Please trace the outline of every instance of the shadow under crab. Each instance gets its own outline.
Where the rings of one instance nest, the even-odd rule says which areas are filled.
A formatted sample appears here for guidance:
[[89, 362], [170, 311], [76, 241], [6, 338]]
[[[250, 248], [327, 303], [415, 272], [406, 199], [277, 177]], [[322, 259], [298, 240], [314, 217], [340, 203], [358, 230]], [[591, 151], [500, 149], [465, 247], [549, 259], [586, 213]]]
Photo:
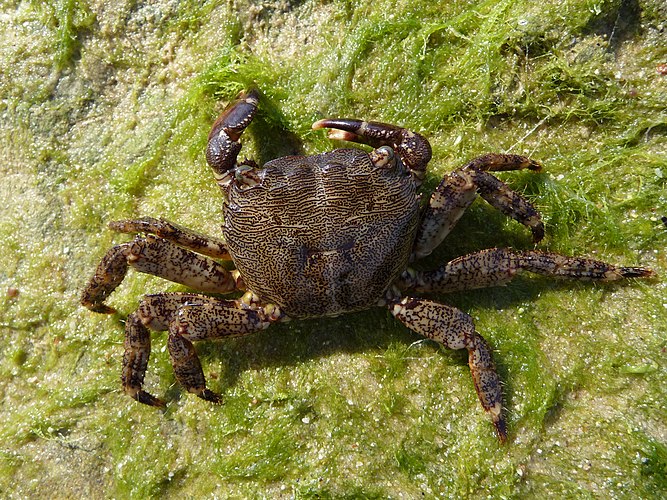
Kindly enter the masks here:
[[[351, 119], [327, 119], [316, 122], [312, 128], [329, 128], [331, 138], [367, 144], [374, 148], [370, 153], [352, 147], [312, 156], [288, 156], [269, 161], [261, 167], [250, 160], [236, 161], [242, 145], [238, 140], [256, 113], [260, 94], [254, 90], [240, 95], [219, 117], [211, 129], [206, 156], [223, 195], [223, 240], [206, 236], [161, 219], [147, 218], [110, 223], [112, 229], [126, 233], [142, 233], [131, 242], [114, 246], [106, 253], [82, 294], [81, 304], [98, 313], [114, 312], [104, 301], [124, 278], [128, 267], [184, 284], [198, 293], [162, 293], [145, 296], [137, 310], [127, 317], [121, 379], [124, 391], [141, 403], [161, 407], [165, 403], [142, 389], [150, 351], [150, 330], [169, 331], [167, 344], [176, 378], [185, 389], [210, 402], [220, 403], [221, 397], [208, 388], [193, 342], [246, 335], [290, 319], [329, 317], [378, 306], [385, 307], [408, 328], [451, 349], [467, 349], [471, 373], [481, 405], [489, 415], [502, 442], [507, 435], [500, 382], [488, 343], [475, 329], [471, 316], [453, 307], [418, 296], [422, 293], [444, 293], [501, 285], [523, 270], [554, 277], [607, 281], [652, 275], [652, 271], [638, 267], [619, 267], [595, 260], [538, 251], [493, 248], [470, 253], [431, 271], [414, 271], [409, 262], [428, 255], [442, 242], [478, 194], [498, 210], [529, 228], [537, 242], [545, 235], [541, 217], [531, 204], [489, 172], [524, 169], [540, 170], [540, 164], [522, 155], [486, 154], [445, 176], [423, 210], [419, 208], [418, 190], [431, 157], [431, 146], [422, 135], [392, 125]], [[224, 300], [203, 294], [246, 291], [239, 300]], [[236, 269], [230, 272], [217, 260], [232, 260]]]

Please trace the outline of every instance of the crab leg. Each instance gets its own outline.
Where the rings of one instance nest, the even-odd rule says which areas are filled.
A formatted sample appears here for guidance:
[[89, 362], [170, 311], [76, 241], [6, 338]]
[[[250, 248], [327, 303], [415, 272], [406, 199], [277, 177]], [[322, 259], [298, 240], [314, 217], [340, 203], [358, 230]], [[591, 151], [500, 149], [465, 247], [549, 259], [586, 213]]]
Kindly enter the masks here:
[[109, 314], [116, 310], [104, 304], [105, 300], [122, 281], [129, 265], [139, 271], [157, 276], [185, 285], [203, 292], [222, 293], [234, 290], [239, 284], [237, 273], [228, 271], [219, 263], [211, 259], [180, 247], [166, 239], [149, 235], [143, 238], [138, 236], [134, 241], [112, 247], [102, 259], [95, 272], [82, 292], [81, 303], [92, 311]]
[[131, 220], [113, 221], [109, 223], [109, 227], [114, 230], [123, 233], [148, 233], [167, 240], [179, 246], [210, 257], [227, 260], [231, 260], [226, 244], [223, 240], [199, 233], [161, 218], [145, 217], [141, 219]]
[[151, 344], [150, 333], [141, 320], [140, 316], [136, 312], [131, 314], [127, 317], [125, 325], [124, 354], [122, 364], [121, 381], [124, 392], [143, 404], [154, 406], [165, 406], [164, 402], [148, 393], [142, 389], [151, 349]]
[[400, 289], [421, 292], [450, 292], [495, 286], [506, 284], [521, 270], [552, 277], [583, 280], [612, 281], [628, 278], [649, 277], [655, 274], [649, 269], [638, 267], [622, 267], [591, 259], [578, 257], [569, 257], [553, 253], [534, 251], [517, 251], [506, 248], [492, 248], [462, 256], [433, 271], [407, 271], [400, 279], [398, 285]]
[[426, 167], [431, 158], [432, 153], [430, 145], [424, 137], [412, 131], [389, 124], [372, 121], [368, 122], [355, 119], [349, 119], [332, 118], [317, 121], [312, 125], [312, 129], [331, 128], [328, 135], [332, 139], [342, 140], [366, 144], [376, 148], [383, 146], [391, 146], [401, 159], [404, 165], [409, 168], [417, 185], [420, 185], [424, 178]]
[[239, 139], [245, 129], [251, 122], [256, 112], [259, 101], [259, 92], [254, 88], [246, 93], [242, 92], [237, 99], [224, 110], [213, 125], [208, 138], [208, 144], [206, 152], [206, 159], [213, 171], [217, 182], [224, 192], [227, 185], [234, 179], [237, 167], [237, 158], [242, 146]]
[[406, 297], [391, 302], [387, 305], [394, 316], [410, 329], [451, 349], [468, 349], [469, 365], [476, 390], [481, 404], [486, 413], [490, 415], [500, 442], [505, 442], [507, 437], [505, 420], [502, 407], [502, 392], [501, 383], [493, 361], [491, 349], [483, 337], [476, 332], [472, 318], [463, 312], [453, 307], [428, 300]]
[[442, 241], [456, 224], [464, 212], [479, 194], [492, 206], [531, 229], [535, 241], [541, 240], [544, 235], [544, 227], [539, 215], [530, 202], [529, 202], [487, 171], [500, 171], [515, 170], [527, 168], [536, 171], [541, 169], [540, 165], [525, 156], [498, 154], [487, 154], [473, 160], [467, 165], [445, 176], [432, 195], [423, 217], [414, 248], [414, 257], [419, 258], [429, 255]]
[[139, 402], [153, 406], [164, 406], [164, 402], [146, 392], [142, 388], [150, 352], [150, 340], [149, 329], [157, 331], [169, 331], [167, 344], [176, 378], [180, 385], [188, 391], [207, 401], [219, 403], [221, 399], [219, 395], [208, 389], [202, 367], [193, 345], [193, 341], [224, 338], [246, 335], [267, 328], [270, 324], [283, 318], [278, 308], [271, 305], [261, 306], [249, 303], [245, 296], [241, 300], [227, 301], [190, 293], [163, 293], [145, 296], [136, 311], [128, 317], [126, 324], [123, 364], [121, 379], [124, 391]]

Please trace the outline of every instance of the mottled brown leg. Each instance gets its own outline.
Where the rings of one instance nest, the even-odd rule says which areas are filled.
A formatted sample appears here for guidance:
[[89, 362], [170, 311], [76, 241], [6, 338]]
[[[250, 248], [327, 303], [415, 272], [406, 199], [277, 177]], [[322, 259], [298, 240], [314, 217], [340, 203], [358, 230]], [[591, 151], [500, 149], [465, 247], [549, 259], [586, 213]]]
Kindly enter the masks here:
[[503, 213], [530, 228], [536, 241], [544, 237], [544, 228], [539, 215], [531, 203], [488, 172], [523, 169], [540, 170], [540, 165], [526, 157], [516, 155], [488, 154], [473, 160], [467, 165], [445, 176], [432, 195], [421, 222], [414, 248], [414, 257], [419, 258], [429, 255], [443, 240], [456, 224], [465, 211], [479, 194], [491, 205]]
[[119, 232], [132, 234], [139, 233], [152, 234], [160, 238], [166, 239], [179, 246], [209, 257], [227, 260], [231, 259], [224, 241], [183, 227], [162, 218], [158, 219], [150, 217], [146, 217], [141, 219], [131, 220], [113, 221], [109, 223], [109, 227], [114, 230]]
[[164, 402], [146, 392], [142, 389], [149, 358], [151, 346], [150, 334], [146, 326], [142, 323], [140, 315], [136, 312], [129, 315], [126, 322], [124, 346], [124, 354], [122, 363], [121, 382], [124, 392], [139, 402], [153, 406], [161, 407], [166, 406]]
[[146, 392], [142, 389], [149, 358], [151, 345], [149, 329], [157, 331], [167, 330], [174, 319], [179, 308], [188, 303], [212, 300], [201, 295], [188, 293], [165, 293], [145, 296], [136, 311], [128, 316], [125, 331], [124, 352], [121, 375], [122, 387], [127, 394], [141, 403], [153, 406], [165, 406], [164, 402]]
[[211, 259], [182, 248], [167, 240], [149, 235], [144, 238], [138, 237], [133, 241], [113, 247], [105, 255], [82, 293], [81, 302], [84, 306], [96, 312], [113, 313], [115, 310], [105, 305], [104, 301], [109, 295], [122, 281], [129, 265], [138, 271], [161, 277], [190, 287], [203, 292], [224, 293], [236, 289], [237, 281], [232, 273], [228, 271], [219, 263]]
[[116, 310], [104, 304], [104, 302], [111, 293], [122, 281], [125, 276], [128, 266], [127, 255], [129, 243], [112, 247], [104, 256], [98, 265], [95, 272], [88, 282], [82, 293], [80, 300], [81, 304], [92, 311], [105, 314], [112, 314]]
[[393, 315], [413, 331], [438, 342], [451, 349], [467, 349], [469, 354], [469, 365], [474, 383], [481, 405], [491, 418], [500, 441], [505, 443], [507, 436], [505, 419], [502, 406], [502, 390], [501, 383], [494, 364], [491, 349], [483, 337], [476, 332], [472, 318], [456, 308], [427, 300], [407, 297], [389, 303], [388, 306]]
[[460, 257], [433, 271], [407, 271], [401, 278], [398, 284], [401, 289], [419, 292], [450, 292], [502, 285], [510, 281], [521, 270], [553, 277], [582, 280], [612, 281], [626, 278], [649, 277], [653, 275], [653, 271], [645, 268], [616, 266], [592, 259], [577, 257], [569, 257], [553, 253], [534, 251], [517, 251], [506, 248], [494, 248], [480, 251]]
[[189, 392], [195, 394], [202, 399], [218, 404], [222, 401], [221, 396], [207, 388], [205, 378], [201, 364], [193, 344], [187, 339], [177, 330], [178, 326], [176, 324], [174, 330], [170, 329], [168, 340], [168, 348], [173, 369], [176, 378], [180, 385]]
[[220, 402], [220, 396], [207, 389], [203, 371], [192, 342], [199, 340], [215, 339], [245, 335], [267, 328], [270, 324], [283, 318], [278, 308], [272, 305], [261, 306], [246, 297], [233, 301], [221, 300], [192, 293], [164, 293], [145, 296], [136, 312], [129, 316], [126, 326], [125, 353], [123, 360], [122, 380], [124, 391], [140, 402], [155, 406], [163, 406], [163, 402], [142, 390], [143, 382], [150, 350], [150, 340], [148, 329], [159, 331], [169, 330], [167, 345], [177, 381], [188, 391], [208, 401]]
[[539, 163], [527, 157], [521, 155], [494, 153], [488, 153], [472, 160], [464, 167], [484, 171], [507, 171], [527, 169], [535, 171], [539, 171], [543, 168]]

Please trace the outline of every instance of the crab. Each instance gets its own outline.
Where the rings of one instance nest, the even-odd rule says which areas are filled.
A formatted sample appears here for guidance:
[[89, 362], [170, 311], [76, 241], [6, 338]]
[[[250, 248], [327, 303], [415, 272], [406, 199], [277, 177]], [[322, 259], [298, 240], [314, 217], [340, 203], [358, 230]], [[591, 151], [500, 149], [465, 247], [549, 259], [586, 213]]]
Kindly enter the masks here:
[[[429, 143], [422, 135], [390, 124], [352, 119], [323, 119], [313, 124], [314, 129], [328, 128], [330, 138], [366, 144], [374, 149], [347, 148], [310, 156], [289, 156], [272, 160], [261, 167], [249, 160], [239, 161], [240, 137], [257, 112], [260, 96], [256, 89], [244, 92], [221, 113], [210, 133], [205, 156], [223, 195], [224, 222], [221, 239], [201, 234], [163, 219], [147, 218], [110, 222], [110, 229], [137, 235], [134, 240], [114, 246], [105, 254], [82, 294], [81, 303], [92, 311], [110, 314], [116, 311], [104, 302], [124, 278], [129, 267], [185, 285], [197, 292], [147, 294], [126, 320], [121, 380], [124, 392], [142, 404], [160, 407], [166, 402], [144, 391], [143, 384], [151, 347], [150, 331], [168, 331], [167, 345], [176, 379], [185, 390], [213, 403], [220, 403], [222, 397], [208, 388], [193, 342], [246, 335], [292, 319], [329, 317], [382, 306], [409, 329], [450, 349], [467, 349], [471, 376], [483, 410], [489, 415], [501, 443], [508, 438], [501, 383], [488, 342], [476, 330], [471, 316], [454, 307], [419, 296], [424, 293], [446, 293], [507, 284], [520, 270], [560, 278], [607, 281], [652, 276], [650, 268], [614, 266], [601, 261], [540, 251], [491, 248], [461, 256], [434, 270], [414, 271], [410, 263], [429, 254], [442, 242], [478, 195], [499, 211], [529, 228], [536, 243], [544, 237], [544, 224], [532, 204], [489, 172], [523, 169], [541, 170], [540, 164], [524, 156], [509, 154], [485, 154], [445, 176], [422, 208], [418, 191], [432, 153]], [[240, 298], [229, 300], [212, 295], [237, 291]], [[232, 261], [234, 270], [228, 270], [220, 261]]]

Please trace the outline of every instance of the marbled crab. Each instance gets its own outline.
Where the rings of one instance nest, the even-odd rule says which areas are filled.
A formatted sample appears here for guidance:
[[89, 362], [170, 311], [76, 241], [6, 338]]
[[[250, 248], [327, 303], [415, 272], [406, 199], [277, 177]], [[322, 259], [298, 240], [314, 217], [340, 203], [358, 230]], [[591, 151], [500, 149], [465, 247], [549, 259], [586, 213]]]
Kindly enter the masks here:
[[[103, 302], [124, 278], [128, 267], [186, 285], [198, 293], [161, 293], [144, 296], [137, 310], [127, 317], [121, 380], [124, 391], [139, 402], [159, 407], [165, 403], [142, 389], [150, 351], [150, 330], [169, 332], [167, 344], [177, 381], [188, 391], [207, 401], [220, 402], [220, 396], [209, 389], [192, 342], [246, 335], [288, 319], [327, 317], [383, 305], [409, 329], [452, 349], [467, 349], [474, 385], [483, 409], [489, 414], [501, 442], [507, 439], [501, 385], [487, 341], [476, 331], [471, 316], [453, 307], [413, 295], [431, 292], [444, 293], [505, 284], [521, 270], [556, 277], [607, 281], [652, 275], [648, 268], [615, 266], [600, 261], [533, 250], [520, 251], [507, 248], [486, 249], [454, 259], [434, 271], [415, 271], [408, 267], [411, 261], [428, 255], [440, 244], [478, 194], [496, 209], [531, 229], [535, 242], [543, 238], [544, 228], [539, 214], [526, 199], [509, 188], [489, 172], [523, 169], [540, 170], [540, 165], [527, 157], [508, 154], [486, 154], [445, 176], [422, 210], [417, 192], [431, 156], [431, 148], [424, 136], [389, 124], [348, 119], [325, 119], [314, 123], [313, 128], [330, 128], [329, 137], [370, 145], [374, 150], [342, 149], [311, 156], [290, 156], [272, 160], [261, 167], [249, 160], [239, 162], [240, 136], [255, 116], [260, 94], [254, 90], [240, 95], [218, 118], [210, 132], [206, 158], [223, 193], [224, 224], [221, 239], [206, 236], [162, 219], [147, 218], [109, 223], [115, 231], [140, 234], [132, 241], [115, 246], [106, 253], [83, 292], [81, 303], [94, 312], [115, 312]], [[204, 294], [246, 291], [238, 300], [226, 300]], [[217, 260], [231, 260], [236, 270], [229, 271]]]

